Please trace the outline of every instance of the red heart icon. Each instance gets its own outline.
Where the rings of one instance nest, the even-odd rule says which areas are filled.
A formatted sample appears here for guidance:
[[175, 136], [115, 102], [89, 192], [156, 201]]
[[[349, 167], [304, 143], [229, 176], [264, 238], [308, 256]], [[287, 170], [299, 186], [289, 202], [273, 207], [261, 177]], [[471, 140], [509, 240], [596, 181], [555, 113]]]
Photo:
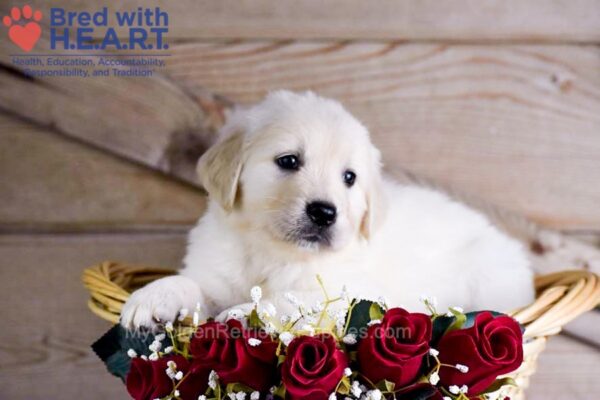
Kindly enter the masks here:
[[31, 51], [34, 46], [39, 39], [41, 34], [41, 29], [38, 23], [34, 22], [30, 22], [23, 26], [17, 25], [11, 26], [9, 30], [9, 38], [17, 45], [22, 49], [27, 52]]

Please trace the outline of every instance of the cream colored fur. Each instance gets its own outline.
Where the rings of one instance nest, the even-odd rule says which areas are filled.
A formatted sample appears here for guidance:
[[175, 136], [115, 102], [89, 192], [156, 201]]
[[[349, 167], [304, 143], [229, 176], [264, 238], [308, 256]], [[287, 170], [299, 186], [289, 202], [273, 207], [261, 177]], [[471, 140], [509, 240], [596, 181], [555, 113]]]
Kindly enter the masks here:
[[[380, 152], [372, 145], [367, 129], [335, 101], [322, 98], [310, 92], [300, 94], [278, 91], [250, 109], [237, 111], [223, 129], [221, 139], [199, 160], [198, 171], [202, 183], [210, 195], [209, 209], [190, 233], [188, 249], [180, 275], [160, 280], [134, 293], [124, 308], [122, 323], [128, 327], [151, 326], [158, 320], [172, 320], [181, 308], [192, 309], [199, 300], [205, 316], [214, 316], [222, 311], [248, 301], [250, 287], [260, 285], [266, 298], [282, 310], [290, 310], [282, 295], [290, 291], [309, 303], [322, 297], [315, 276], [319, 274], [332, 294], [338, 293], [344, 283], [352, 295], [374, 298], [385, 297], [390, 305], [402, 305], [416, 311], [423, 309], [419, 299], [422, 294], [436, 296], [441, 310], [449, 306], [461, 306], [466, 309], [492, 309], [504, 311], [526, 304], [533, 299], [532, 274], [526, 254], [519, 243], [496, 229], [481, 214], [458, 203], [441, 193], [420, 187], [399, 185], [381, 175]], [[315, 200], [329, 201], [337, 207], [337, 221], [331, 226], [329, 243], [310, 242], [298, 238], [298, 232], [306, 223], [305, 204]], [[298, 172], [282, 171], [275, 163], [276, 157], [289, 153], [298, 154], [304, 162]], [[356, 173], [356, 183], [351, 188], [343, 183], [342, 174], [348, 168]]]

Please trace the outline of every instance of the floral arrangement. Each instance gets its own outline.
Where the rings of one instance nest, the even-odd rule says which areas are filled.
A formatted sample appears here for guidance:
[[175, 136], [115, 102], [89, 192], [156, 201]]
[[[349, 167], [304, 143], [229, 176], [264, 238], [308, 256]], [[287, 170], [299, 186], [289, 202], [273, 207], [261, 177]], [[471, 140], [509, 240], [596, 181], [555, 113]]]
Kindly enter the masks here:
[[435, 300], [431, 298], [422, 299], [430, 314], [412, 313], [400, 308], [389, 308], [384, 300], [375, 301], [348, 299], [346, 292], [332, 299], [323, 288], [325, 301], [308, 307], [290, 294], [285, 297], [298, 309], [291, 315], [277, 316], [273, 305], [261, 303], [261, 289], [255, 286], [250, 293], [255, 307], [248, 315], [237, 309], [230, 311], [226, 323], [213, 320], [199, 322], [198, 309], [189, 316], [187, 310], [182, 310], [176, 324], [166, 323], [160, 333], [129, 332], [117, 325], [92, 346], [111, 372], [124, 380], [129, 393], [134, 400], [220, 400], [297, 399], [330, 400], [337, 399], [460, 400], [497, 398], [497, 392], [502, 386], [515, 383], [509, 378], [497, 378], [518, 368], [523, 361], [522, 330], [519, 324], [509, 316], [489, 311], [465, 313], [457, 306], [442, 314], [437, 312]]

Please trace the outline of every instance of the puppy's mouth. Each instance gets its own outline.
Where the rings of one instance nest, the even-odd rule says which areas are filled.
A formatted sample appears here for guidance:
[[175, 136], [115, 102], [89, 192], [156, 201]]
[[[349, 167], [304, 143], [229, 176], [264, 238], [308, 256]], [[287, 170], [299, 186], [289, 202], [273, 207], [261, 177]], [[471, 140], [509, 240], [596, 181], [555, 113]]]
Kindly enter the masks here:
[[330, 235], [326, 232], [320, 232], [318, 233], [313, 233], [301, 236], [300, 240], [305, 242], [330, 246], [331, 242]]
[[308, 225], [296, 230], [286, 236], [287, 241], [291, 242], [302, 248], [309, 248], [313, 249], [315, 248], [330, 247], [332, 243], [332, 233], [330, 229], [317, 227]]

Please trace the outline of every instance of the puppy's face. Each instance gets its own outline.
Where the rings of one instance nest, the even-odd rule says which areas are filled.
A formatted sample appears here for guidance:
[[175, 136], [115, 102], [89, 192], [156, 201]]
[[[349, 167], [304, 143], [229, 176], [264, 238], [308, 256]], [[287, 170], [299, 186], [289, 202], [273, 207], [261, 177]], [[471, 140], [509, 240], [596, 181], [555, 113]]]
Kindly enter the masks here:
[[228, 134], [228, 139], [215, 146], [216, 154], [203, 156], [199, 164], [200, 174], [207, 189], [249, 234], [261, 239], [302, 250], [338, 250], [361, 236], [368, 238], [371, 232], [380, 182], [379, 152], [371, 145], [367, 130], [336, 102], [320, 98], [310, 93], [301, 95], [285, 92], [279, 92], [270, 96], [262, 103], [238, 117]]

